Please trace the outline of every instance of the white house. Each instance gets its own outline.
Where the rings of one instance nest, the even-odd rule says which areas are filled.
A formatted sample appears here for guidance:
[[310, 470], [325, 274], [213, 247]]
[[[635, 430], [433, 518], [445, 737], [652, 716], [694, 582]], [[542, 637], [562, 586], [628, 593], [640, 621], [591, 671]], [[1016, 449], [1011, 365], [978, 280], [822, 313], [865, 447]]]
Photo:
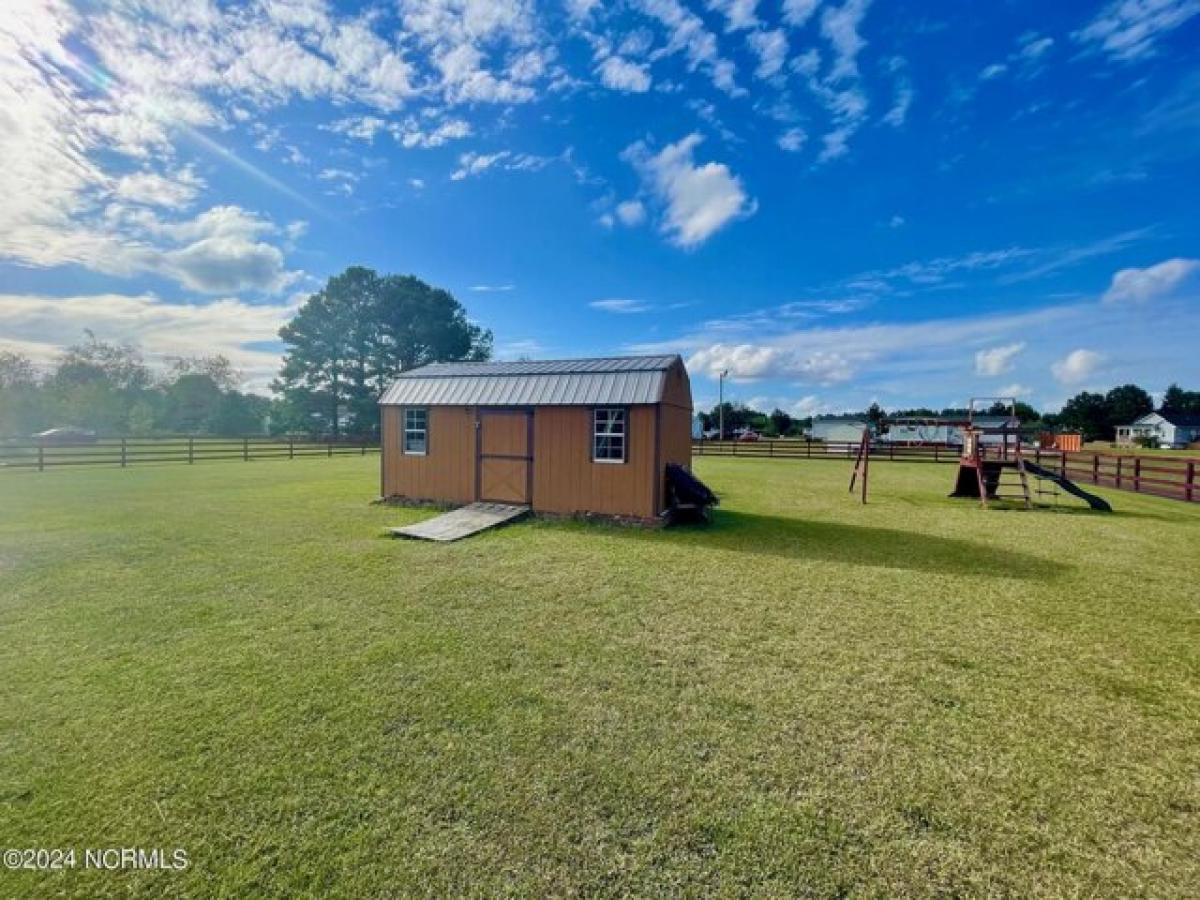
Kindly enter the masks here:
[[888, 443], [908, 445], [933, 444], [962, 444], [962, 434], [955, 425], [935, 419], [917, 422], [900, 422], [890, 425], [887, 432], [881, 436], [881, 440]]
[[813, 420], [809, 436], [814, 440], [836, 443], [845, 442], [859, 442], [862, 437], [863, 430], [869, 426], [863, 421], [841, 418], [825, 417], [818, 417]]
[[1153, 412], [1143, 416], [1126, 426], [1119, 426], [1116, 431], [1116, 440], [1119, 445], [1130, 445], [1140, 438], [1157, 438], [1158, 445], [1165, 448], [1184, 448], [1194, 442], [1200, 441], [1200, 414], [1190, 413], [1161, 413]]

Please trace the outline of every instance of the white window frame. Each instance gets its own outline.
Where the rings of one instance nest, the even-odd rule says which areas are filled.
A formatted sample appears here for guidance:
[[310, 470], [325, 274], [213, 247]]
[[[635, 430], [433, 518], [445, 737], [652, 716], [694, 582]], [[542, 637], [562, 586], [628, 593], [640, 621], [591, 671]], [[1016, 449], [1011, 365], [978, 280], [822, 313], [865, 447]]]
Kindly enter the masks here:
[[[404, 455], [424, 456], [428, 454], [429, 441], [428, 428], [428, 409], [424, 407], [406, 407], [403, 411], [403, 415], [401, 433], [402, 451]], [[413, 450], [409, 449], [409, 435], [420, 435], [423, 449]], [[420, 427], [409, 424], [409, 415], [417, 413], [422, 416], [422, 423]]]
[[[628, 410], [624, 407], [595, 407], [592, 412], [592, 440], [591, 455], [593, 463], [604, 464], [623, 464], [627, 461], [628, 453]], [[607, 457], [598, 457], [597, 451], [600, 438], [612, 438], [620, 436], [621, 454], [619, 458]], [[621, 429], [619, 433], [607, 429], [602, 432], [599, 428], [599, 418], [601, 414], [605, 414], [605, 424], [610, 425], [619, 420]], [[618, 413], [620, 418], [612, 421], [607, 414]]]

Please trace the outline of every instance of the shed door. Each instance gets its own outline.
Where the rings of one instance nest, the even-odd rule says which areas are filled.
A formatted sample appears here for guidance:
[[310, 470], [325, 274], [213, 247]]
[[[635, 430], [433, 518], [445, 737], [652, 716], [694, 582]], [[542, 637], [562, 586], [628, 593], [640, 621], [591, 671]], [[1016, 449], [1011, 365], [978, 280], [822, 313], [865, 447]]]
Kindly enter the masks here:
[[531, 448], [532, 414], [526, 410], [486, 410], [481, 410], [478, 446], [479, 499], [483, 501], [522, 504], [531, 502], [532, 461]]

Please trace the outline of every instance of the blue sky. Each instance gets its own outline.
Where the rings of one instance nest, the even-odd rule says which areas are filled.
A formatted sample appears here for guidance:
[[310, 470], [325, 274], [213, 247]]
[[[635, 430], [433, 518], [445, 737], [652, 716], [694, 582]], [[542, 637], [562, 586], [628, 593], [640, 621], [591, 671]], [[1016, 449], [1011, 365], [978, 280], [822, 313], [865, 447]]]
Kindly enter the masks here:
[[274, 334], [308, 292], [351, 263], [416, 275], [453, 291], [475, 320], [494, 330], [498, 356], [548, 357], [672, 350], [687, 358], [698, 404], [715, 401], [715, 372], [730, 370], [729, 397], [804, 414], [866, 406], [959, 405], [971, 394], [1013, 393], [1052, 409], [1073, 393], [1132, 380], [1158, 392], [1174, 379], [1200, 387], [1200, 53], [1200, 0], [900, 4], [883, 0], [635, 0], [619, 1], [386, 0], [365, 5], [286, 0], [230, 4], [192, 0], [17, 0], [0, 24], [0, 345], [46, 361], [90, 327], [101, 337], [137, 342], [153, 362], [178, 354], [225, 352], [259, 390], [279, 364]]

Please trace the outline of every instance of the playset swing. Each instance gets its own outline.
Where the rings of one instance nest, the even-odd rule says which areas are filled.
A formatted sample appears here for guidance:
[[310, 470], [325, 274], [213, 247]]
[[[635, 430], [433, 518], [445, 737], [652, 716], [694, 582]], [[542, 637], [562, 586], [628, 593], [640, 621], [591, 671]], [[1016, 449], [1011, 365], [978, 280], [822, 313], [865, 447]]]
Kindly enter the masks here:
[[[1015, 397], [985, 397], [970, 399], [967, 418], [960, 421], [899, 419], [883, 420], [882, 426], [902, 425], [916, 428], [918, 436], [924, 441], [931, 425], [958, 429], [962, 436], [962, 448], [952, 497], [978, 499], [984, 510], [997, 501], [1014, 504], [1019, 509], [1030, 510], [1038, 506], [1033, 497], [1054, 496], [1053, 504], [1057, 506], [1061, 490], [1082, 499], [1094, 510], [1111, 512], [1111, 505], [1104, 499], [1084, 490], [1061, 474], [1054, 472], [1026, 459], [1023, 451]], [[849, 486], [851, 494], [859, 486], [862, 504], [867, 504], [872, 435], [869, 428], [865, 428], [860, 441]], [[997, 406], [1006, 411], [997, 416], [989, 412]], [[1031, 475], [1037, 486], [1031, 486]]]

